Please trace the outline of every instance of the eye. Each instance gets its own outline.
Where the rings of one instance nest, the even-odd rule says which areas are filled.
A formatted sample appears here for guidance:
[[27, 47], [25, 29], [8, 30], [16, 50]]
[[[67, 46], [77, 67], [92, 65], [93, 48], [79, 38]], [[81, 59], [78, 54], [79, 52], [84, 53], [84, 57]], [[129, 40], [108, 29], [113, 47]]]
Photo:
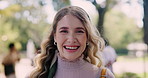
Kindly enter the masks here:
[[84, 31], [83, 30], [80, 30], [76, 31], [76, 33], [84, 33]]
[[66, 30], [61, 30], [60, 33], [68, 33], [68, 31]]

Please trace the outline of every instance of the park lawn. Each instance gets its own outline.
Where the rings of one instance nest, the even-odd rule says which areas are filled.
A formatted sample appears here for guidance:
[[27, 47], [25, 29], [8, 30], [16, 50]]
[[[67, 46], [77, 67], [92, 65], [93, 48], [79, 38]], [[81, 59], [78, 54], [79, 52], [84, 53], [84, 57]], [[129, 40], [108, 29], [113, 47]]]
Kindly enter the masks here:
[[[144, 57], [130, 57], [125, 55], [123, 56], [118, 56], [117, 61], [128, 61], [126, 62], [130, 61], [128, 62], [133, 61], [144, 61]], [[148, 56], [145, 56], [145, 61], [148, 62]]]
[[[117, 78], [145, 78], [144, 75], [144, 73], [135, 73], [127, 72], [125, 73], [119, 74], [115, 74], [115, 77]], [[148, 73], [146, 73], [146, 77], [148, 77]], [[125, 77], [125, 76], [126, 76], [127, 77]]]

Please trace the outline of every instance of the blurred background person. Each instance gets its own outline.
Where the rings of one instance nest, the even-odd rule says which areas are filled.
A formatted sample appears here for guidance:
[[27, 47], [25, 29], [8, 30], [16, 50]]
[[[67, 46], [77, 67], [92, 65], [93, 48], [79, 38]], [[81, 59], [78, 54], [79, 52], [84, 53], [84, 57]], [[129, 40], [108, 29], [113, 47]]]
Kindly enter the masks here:
[[35, 47], [34, 43], [30, 38], [27, 43], [27, 47], [26, 45], [27, 51], [27, 59], [28, 57], [31, 61], [31, 65], [33, 66], [33, 61], [35, 54]]
[[6, 77], [7, 78], [16, 78], [15, 73], [15, 63], [19, 61], [20, 60], [20, 56], [15, 47], [14, 43], [10, 43], [8, 47], [9, 47], [9, 52], [3, 59], [2, 63], [4, 66], [4, 70]]
[[101, 54], [103, 58], [103, 62], [105, 67], [106, 67], [112, 71], [113, 74], [114, 72], [113, 71], [113, 67], [112, 66], [115, 61], [116, 63], [117, 55], [115, 49], [109, 45], [109, 43], [106, 39], [105, 42], [105, 47], [102, 53]]
[[41, 48], [39, 47], [37, 47], [35, 51], [33, 59], [31, 60], [32, 62], [31, 66], [35, 66], [34, 61], [33, 61], [37, 55], [41, 53]]

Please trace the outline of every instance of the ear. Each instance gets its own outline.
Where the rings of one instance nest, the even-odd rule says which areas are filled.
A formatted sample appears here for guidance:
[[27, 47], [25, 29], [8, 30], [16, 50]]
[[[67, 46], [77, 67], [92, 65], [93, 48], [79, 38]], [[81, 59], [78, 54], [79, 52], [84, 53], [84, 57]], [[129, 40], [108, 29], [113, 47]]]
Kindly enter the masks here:
[[54, 34], [54, 40], [56, 43], [56, 34]]
[[89, 40], [87, 38], [86, 43], [89, 43]]

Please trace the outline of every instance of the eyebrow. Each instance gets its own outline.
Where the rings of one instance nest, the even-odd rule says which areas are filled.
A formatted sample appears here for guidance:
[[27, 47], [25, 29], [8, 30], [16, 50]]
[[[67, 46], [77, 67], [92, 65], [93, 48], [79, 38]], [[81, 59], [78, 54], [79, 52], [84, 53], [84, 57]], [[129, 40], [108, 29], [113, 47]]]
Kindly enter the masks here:
[[78, 27], [75, 29], [80, 29], [85, 30], [83, 27]]
[[59, 29], [70, 29], [67, 27], [62, 27]]
[[[78, 27], [75, 29], [80, 29], [85, 30], [83, 27]], [[70, 29], [67, 27], [62, 27], [59, 29]]]

